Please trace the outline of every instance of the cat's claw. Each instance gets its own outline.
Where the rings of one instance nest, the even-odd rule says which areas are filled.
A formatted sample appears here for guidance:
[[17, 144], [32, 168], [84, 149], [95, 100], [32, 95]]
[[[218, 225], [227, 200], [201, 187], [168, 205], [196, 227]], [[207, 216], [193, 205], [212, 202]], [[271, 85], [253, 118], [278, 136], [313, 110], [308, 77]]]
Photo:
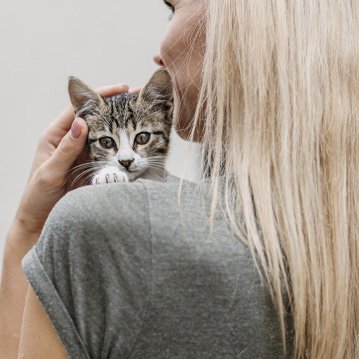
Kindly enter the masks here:
[[123, 172], [116, 167], [109, 167], [101, 170], [93, 177], [92, 182], [93, 185], [121, 182], [128, 182], [129, 180], [127, 174]]

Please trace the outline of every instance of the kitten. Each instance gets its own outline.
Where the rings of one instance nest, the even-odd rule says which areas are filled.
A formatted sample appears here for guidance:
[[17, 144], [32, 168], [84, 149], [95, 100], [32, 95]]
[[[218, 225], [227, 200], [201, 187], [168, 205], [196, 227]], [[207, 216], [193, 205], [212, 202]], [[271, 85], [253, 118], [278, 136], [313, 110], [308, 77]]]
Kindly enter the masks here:
[[164, 176], [164, 165], [166, 157], [168, 151], [173, 111], [173, 89], [170, 75], [166, 69], [162, 68], [154, 73], [149, 81], [139, 94], [125, 93], [111, 97], [103, 98], [80, 80], [74, 77], [69, 78], [68, 88], [70, 99], [75, 111], [75, 115], [84, 119], [87, 123], [89, 129], [88, 138], [88, 151], [91, 162], [81, 168], [90, 168], [85, 171], [90, 171], [92, 179], [92, 184], [97, 184], [133, 181], [140, 177], [150, 178]]

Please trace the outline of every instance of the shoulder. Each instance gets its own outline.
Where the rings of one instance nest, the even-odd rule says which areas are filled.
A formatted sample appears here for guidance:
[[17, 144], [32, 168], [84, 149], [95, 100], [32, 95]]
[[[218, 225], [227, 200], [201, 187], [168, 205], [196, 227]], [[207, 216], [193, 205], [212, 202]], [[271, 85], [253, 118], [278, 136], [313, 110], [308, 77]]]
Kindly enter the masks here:
[[57, 204], [56, 209], [57, 210], [71, 211], [71, 208], [81, 209], [86, 210], [90, 213], [102, 210], [106, 207], [106, 212], [126, 210], [145, 204], [147, 200], [145, 187], [139, 182], [135, 182], [131, 183], [121, 183], [109, 185], [100, 185], [83, 187], [70, 192]]
[[25, 258], [23, 265], [26, 275], [55, 326], [67, 350], [74, 353], [73, 357], [80, 357], [85, 350], [89, 353], [88, 357], [100, 357], [108, 349], [116, 357], [127, 356], [142, 326], [148, 296], [151, 271], [151, 258], [150, 229], [146, 191], [143, 185], [139, 183], [128, 184], [90, 186], [70, 192], [55, 206], [46, 223], [39, 241], [35, 247]]
[[114, 221], [118, 227], [123, 221], [128, 222], [139, 218], [144, 219], [148, 214], [147, 196], [145, 188], [142, 183], [129, 183], [110, 185], [87, 186], [70, 192], [59, 201], [51, 212], [46, 224], [45, 228], [50, 225], [56, 228], [60, 225], [63, 231], [69, 227], [94, 226], [103, 224], [110, 225]]
[[59, 201], [52, 212], [50, 217], [59, 215], [71, 218], [81, 215], [85, 218], [88, 216], [99, 215], [102, 217], [105, 214], [111, 216], [112, 214], [130, 216], [134, 214], [139, 215], [144, 215], [144, 211], [148, 210], [148, 204], [149, 198], [160, 199], [165, 198], [169, 200], [169, 204], [182, 190], [182, 195], [187, 196], [189, 191], [194, 189], [196, 185], [187, 181], [182, 182], [178, 179], [174, 177], [165, 182], [159, 182], [148, 180], [140, 180], [129, 183], [121, 183], [109, 185], [86, 186], [70, 192]]
[[49, 254], [64, 257], [76, 252], [78, 256], [91, 255], [101, 249], [105, 252], [116, 246], [117, 253], [128, 253], [133, 251], [133, 245], [146, 250], [148, 246], [150, 229], [148, 201], [145, 187], [140, 182], [123, 184], [91, 186], [81, 188], [70, 192], [57, 203], [47, 220], [40, 239], [37, 245], [37, 251], [44, 261]]

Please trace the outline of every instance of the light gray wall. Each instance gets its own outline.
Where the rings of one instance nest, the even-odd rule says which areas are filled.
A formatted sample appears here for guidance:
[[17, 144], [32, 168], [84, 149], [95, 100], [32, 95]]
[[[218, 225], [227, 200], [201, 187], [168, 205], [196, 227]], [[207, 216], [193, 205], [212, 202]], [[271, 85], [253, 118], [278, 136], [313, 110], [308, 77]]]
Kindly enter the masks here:
[[5, 236], [23, 190], [39, 136], [54, 118], [69, 104], [67, 92], [67, 79], [69, 75], [75, 75], [94, 87], [118, 83], [127, 83], [131, 86], [138, 86], [143, 84], [156, 67], [152, 60], [157, 51], [166, 28], [169, 12], [163, 4], [162, 0], [63, 0], [59, 1], [39, 0], [0, 0], [0, 101], [1, 109], [0, 122], [1, 126], [0, 155], [0, 264]]

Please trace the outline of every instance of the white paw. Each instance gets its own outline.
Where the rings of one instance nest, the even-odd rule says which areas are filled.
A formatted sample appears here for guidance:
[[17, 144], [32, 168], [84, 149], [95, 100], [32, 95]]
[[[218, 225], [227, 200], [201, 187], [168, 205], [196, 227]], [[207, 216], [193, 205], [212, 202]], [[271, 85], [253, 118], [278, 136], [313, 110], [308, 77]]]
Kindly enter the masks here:
[[128, 182], [129, 180], [127, 174], [123, 172], [119, 169], [116, 167], [112, 166], [110, 167], [106, 167], [97, 172], [95, 176], [93, 177], [92, 182], [93, 185], [100, 184], [112, 183], [121, 182]]

